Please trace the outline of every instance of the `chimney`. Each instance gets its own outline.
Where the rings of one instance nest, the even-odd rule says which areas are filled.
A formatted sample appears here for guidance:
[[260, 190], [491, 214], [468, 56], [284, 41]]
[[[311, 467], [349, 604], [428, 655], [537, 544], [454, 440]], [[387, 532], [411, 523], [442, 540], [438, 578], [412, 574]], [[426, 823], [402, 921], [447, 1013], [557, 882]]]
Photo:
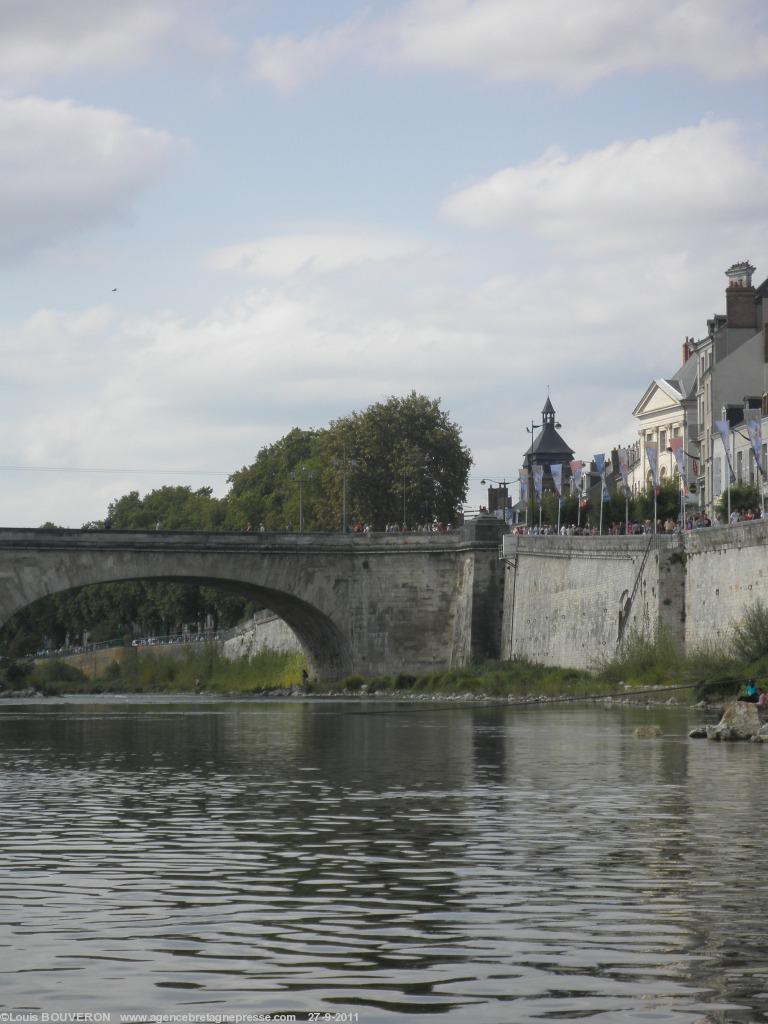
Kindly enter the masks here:
[[752, 285], [752, 275], [756, 269], [747, 261], [732, 265], [725, 273], [729, 281], [726, 291], [726, 307], [727, 327], [732, 328], [749, 328], [756, 329], [757, 321], [757, 309], [756, 305], [757, 291]]
[[689, 338], [686, 336], [685, 340], [682, 347], [682, 363], [683, 365], [687, 362], [690, 357], [692, 350]]

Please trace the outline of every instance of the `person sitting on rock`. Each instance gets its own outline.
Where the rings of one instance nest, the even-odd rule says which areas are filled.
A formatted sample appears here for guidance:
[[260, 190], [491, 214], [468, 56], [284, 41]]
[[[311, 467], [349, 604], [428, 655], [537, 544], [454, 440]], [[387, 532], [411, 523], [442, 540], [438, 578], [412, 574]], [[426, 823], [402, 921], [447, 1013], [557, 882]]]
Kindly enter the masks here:
[[760, 692], [753, 678], [746, 681], [745, 694], [739, 696], [738, 701], [759, 704]]

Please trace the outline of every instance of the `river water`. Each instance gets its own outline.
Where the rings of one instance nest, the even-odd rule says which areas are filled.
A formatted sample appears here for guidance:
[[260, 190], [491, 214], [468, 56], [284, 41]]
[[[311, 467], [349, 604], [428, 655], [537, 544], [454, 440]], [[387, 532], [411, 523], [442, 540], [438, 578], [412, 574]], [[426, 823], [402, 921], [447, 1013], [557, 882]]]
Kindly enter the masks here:
[[[765, 853], [768, 843], [768, 745], [707, 743], [686, 738], [702, 715], [678, 709], [518, 707], [422, 703], [72, 698], [0, 703], [0, 1005], [25, 1017], [67, 1011], [157, 1014], [318, 1013], [323, 1021], [519, 1024], [536, 1021], [669, 1022], [768, 1020], [768, 942]], [[661, 739], [637, 739], [632, 729], [654, 721], [663, 727]]]

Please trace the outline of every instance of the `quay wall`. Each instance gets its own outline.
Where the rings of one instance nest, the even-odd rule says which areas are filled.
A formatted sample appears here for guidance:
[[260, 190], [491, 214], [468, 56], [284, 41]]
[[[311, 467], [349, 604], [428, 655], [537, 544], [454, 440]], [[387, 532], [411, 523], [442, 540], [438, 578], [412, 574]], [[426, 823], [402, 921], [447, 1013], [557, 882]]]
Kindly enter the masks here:
[[684, 642], [684, 563], [677, 543], [671, 539], [650, 537], [519, 537], [511, 535], [504, 540], [505, 580], [504, 614], [502, 621], [502, 658], [525, 657], [544, 664], [593, 669], [602, 658], [613, 656], [621, 638], [633, 630], [653, 636], [662, 625], [680, 645]]
[[734, 625], [757, 599], [768, 605], [768, 520], [693, 531], [682, 536], [592, 537], [504, 536], [504, 589], [501, 658], [525, 657], [552, 666], [595, 668], [601, 659], [613, 657], [625, 636], [634, 631], [652, 636], [663, 630], [682, 652], [691, 653], [712, 643], [728, 646]]
[[747, 609], [759, 599], [768, 606], [768, 519], [692, 532], [686, 539], [686, 646], [691, 650], [710, 644], [725, 647], [730, 643], [733, 624], [739, 620]]
[[255, 613], [250, 621], [238, 628], [235, 634], [222, 642], [219, 649], [227, 660], [236, 660], [242, 657], [250, 657], [264, 650], [268, 650], [283, 653], [294, 653], [302, 651], [302, 646], [296, 635], [285, 622], [271, 611], [265, 609]]

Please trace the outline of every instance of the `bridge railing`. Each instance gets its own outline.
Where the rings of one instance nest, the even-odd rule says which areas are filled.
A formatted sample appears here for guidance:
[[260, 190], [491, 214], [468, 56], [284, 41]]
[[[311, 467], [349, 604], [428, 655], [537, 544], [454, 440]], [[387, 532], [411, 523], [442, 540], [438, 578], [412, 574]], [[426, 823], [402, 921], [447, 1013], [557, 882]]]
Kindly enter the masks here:
[[188, 644], [224, 640], [231, 631], [206, 630], [202, 632], [135, 638], [128, 644], [122, 639], [116, 639], [99, 642], [64, 646], [53, 649], [40, 649], [29, 656], [38, 659], [64, 657], [118, 647], [129, 646], [133, 647], [156, 646], [164, 646], [176, 644]]

